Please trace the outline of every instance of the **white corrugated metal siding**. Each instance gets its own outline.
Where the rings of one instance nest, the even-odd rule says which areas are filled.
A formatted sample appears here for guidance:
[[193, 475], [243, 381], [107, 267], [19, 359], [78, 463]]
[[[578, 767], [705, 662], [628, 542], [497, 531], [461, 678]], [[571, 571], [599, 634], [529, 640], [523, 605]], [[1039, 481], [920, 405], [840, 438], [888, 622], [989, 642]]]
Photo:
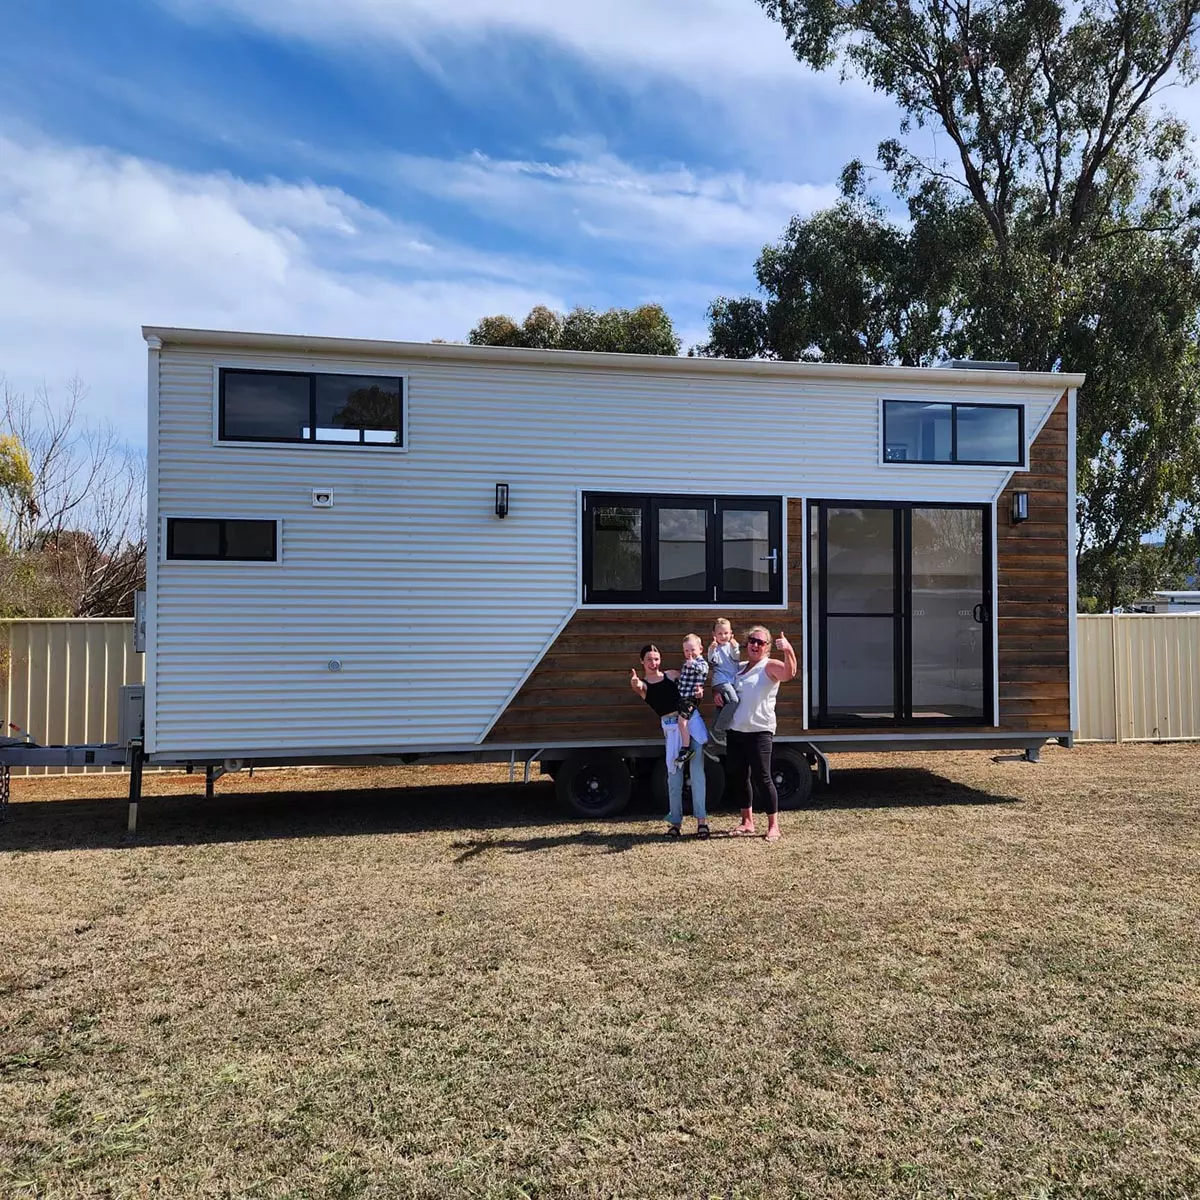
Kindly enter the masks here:
[[[1057, 384], [965, 391], [962, 384], [874, 387], [867, 381], [804, 381], [508, 365], [209, 353], [166, 347], [158, 357], [158, 536], [168, 515], [282, 518], [282, 565], [163, 562], [152, 544], [151, 592], [155, 693], [146, 739], [151, 752], [232, 754], [475, 745], [578, 600], [579, 490], [689, 491], [836, 498], [990, 502], [1009, 476], [1006, 469], [879, 464], [880, 397], [1024, 401], [1030, 440], [1062, 393]], [[407, 374], [409, 453], [338, 448], [214, 445], [214, 364]], [[501, 522], [493, 515], [494, 483], [511, 485], [511, 515]], [[311, 508], [313, 487], [334, 488], [334, 509]]]
[[[0, 622], [0, 693], [4, 699], [2, 735], [12, 724], [42, 745], [116, 742], [121, 686], [143, 682], [144, 657], [133, 649], [133, 621], [126, 619], [100, 620], [55, 620]], [[65, 768], [18, 768], [16, 773], [65, 774]], [[93, 771], [109, 768], [78, 768]]]

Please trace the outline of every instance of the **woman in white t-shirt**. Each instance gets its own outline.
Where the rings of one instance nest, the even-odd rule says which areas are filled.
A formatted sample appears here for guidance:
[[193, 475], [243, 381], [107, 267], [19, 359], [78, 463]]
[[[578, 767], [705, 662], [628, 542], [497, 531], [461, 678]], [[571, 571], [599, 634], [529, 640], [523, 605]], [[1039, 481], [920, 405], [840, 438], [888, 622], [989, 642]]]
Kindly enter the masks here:
[[727, 731], [727, 775], [741, 807], [741, 822], [731, 833], [736, 836], [752, 836], [756, 833], [753, 812], [755, 799], [768, 815], [767, 841], [779, 839], [778, 798], [771, 771], [773, 740], [776, 729], [775, 703], [780, 683], [795, 678], [799, 667], [795, 651], [782, 631], [774, 644], [784, 657], [775, 659], [769, 657], [770, 632], [760, 624], [748, 631], [745, 641], [747, 661], [741, 665], [734, 683], [740, 701]]

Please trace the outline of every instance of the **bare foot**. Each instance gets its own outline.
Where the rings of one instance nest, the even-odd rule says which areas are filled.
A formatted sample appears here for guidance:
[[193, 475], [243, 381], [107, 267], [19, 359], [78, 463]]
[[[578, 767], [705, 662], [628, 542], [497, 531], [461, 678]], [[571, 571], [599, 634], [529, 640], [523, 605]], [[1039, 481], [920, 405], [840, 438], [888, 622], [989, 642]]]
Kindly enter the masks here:
[[769, 828], [765, 838], [766, 841], [776, 841], [780, 839], [781, 835], [780, 829], [776, 826]]
[[753, 824], [749, 824], [741, 823], [731, 831], [731, 836], [755, 836], [756, 830]]

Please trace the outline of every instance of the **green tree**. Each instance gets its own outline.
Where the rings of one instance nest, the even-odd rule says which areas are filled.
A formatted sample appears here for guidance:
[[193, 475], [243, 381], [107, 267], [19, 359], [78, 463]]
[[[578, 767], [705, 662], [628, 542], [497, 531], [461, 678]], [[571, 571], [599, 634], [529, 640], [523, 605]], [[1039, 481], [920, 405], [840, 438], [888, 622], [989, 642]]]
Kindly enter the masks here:
[[20, 543], [23, 530], [32, 525], [38, 515], [36, 492], [36, 480], [30, 464], [27, 450], [16, 435], [0, 433], [0, 553], [5, 553]]
[[542, 306], [535, 306], [521, 324], [506, 315], [484, 317], [470, 332], [468, 339], [471, 344], [549, 349], [580, 350], [640, 354], [673, 355], [680, 353], [680, 341], [665, 310], [657, 304], [648, 304], [631, 309], [614, 308], [603, 312], [580, 306], [564, 316]]
[[[719, 299], [710, 307], [711, 337], [700, 353], [923, 364], [945, 356], [1016, 360], [1029, 369], [1085, 371], [1089, 378], [1079, 397], [1080, 591], [1102, 605], [1125, 602], [1146, 582], [1148, 557], [1166, 579], [1195, 552], [1200, 514], [1200, 208], [1187, 128], [1155, 103], [1168, 80], [1194, 81], [1200, 0], [1087, 0], [1071, 7], [1048, 0], [935, 0], [897, 5], [874, 0], [757, 0], [784, 31], [799, 60], [820, 70], [838, 62], [896, 100], [904, 112], [900, 136], [931, 126], [949, 142], [949, 161], [920, 157], [901, 139], [879, 147], [880, 166], [909, 213], [903, 225], [867, 195], [865, 167], [851, 162], [843, 175], [843, 201], [833, 209], [791, 224], [779, 244], [763, 250], [756, 273], [766, 298]], [[1165, 552], [1150, 557], [1139, 551], [1144, 537], [1155, 529], [1165, 536]]]

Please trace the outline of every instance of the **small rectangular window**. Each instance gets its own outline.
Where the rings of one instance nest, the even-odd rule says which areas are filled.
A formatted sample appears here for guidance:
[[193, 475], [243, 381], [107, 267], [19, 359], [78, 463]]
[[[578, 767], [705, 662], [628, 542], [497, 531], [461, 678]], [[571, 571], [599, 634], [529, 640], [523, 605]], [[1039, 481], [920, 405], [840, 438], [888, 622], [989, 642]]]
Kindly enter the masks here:
[[737, 498], [706, 496], [641, 496], [588, 493], [583, 499], [584, 603], [609, 604], [782, 604], [782, 501], [778, 498]]
[[964, 465], [1022, 465], [1024, 461], [1024, 408], [1020, 405], [986, 405], [885, 400], [883, 404], [884, 426], [884, 461], [891, 463], [950, 463]]
[[316, 400], [315, 441], [347, 441], [361, 443], [400, 444], [402, 412], [400, 379], [382, 377], [322, 374], [316, 376]]
[[278, 558], [278, 522], [270, 520], [192, 518], [167, 518], [167, 560], [178, 560], [275, 562]]
[[887, 401], [885, 407], [885, 426], [886, 461], [930, 462], [952, 462], [953, 436], [952, 431], [953, 413], [951, 404]]
[[956, 454], [958, 461], [997, 463], [1020, 465], [1022, 461], [1020, 408], [1015, 407], [957, 405], [956, 410]]
[[229, 368], [220, 370], [218, 428], [221, 441], [260, 441], [305, 444], [346, 444], [403, 447], [404, 439], [403, 379], [387, 376], [272, 371]]
[[707, 571], [707, 524], [708, 510], [704, 507], [670, 502], [657, 504], [656, 540], [657, 554], [657, 587], [660, 593], [676, 593], [696, 601], [703, 601], [708, 584]]
[[222, 375], [222, 437], [229, 439], [283, 441], [299, 442], [307, 439], [310, 422], [310, 379], [307, 375], [272, 372], [224, 371]]
[[719, 555], [721, 566], [720, 590], [730, 599], [740, 599], [750, 602], [767, 600], [776, 589], [775, 584], [779, 575], [781, 556], [777, 530], [773, 532], [777, 512], [769, 505], [747, 505], [745, 501], [718, 501], [721, 519]]
[[592, 509], [593, 587], [598, 591], [616, 593], [637, 593], [643, 589], [642, 538], [642, 512], [640, 507], [621, 505], [602, 505]]

